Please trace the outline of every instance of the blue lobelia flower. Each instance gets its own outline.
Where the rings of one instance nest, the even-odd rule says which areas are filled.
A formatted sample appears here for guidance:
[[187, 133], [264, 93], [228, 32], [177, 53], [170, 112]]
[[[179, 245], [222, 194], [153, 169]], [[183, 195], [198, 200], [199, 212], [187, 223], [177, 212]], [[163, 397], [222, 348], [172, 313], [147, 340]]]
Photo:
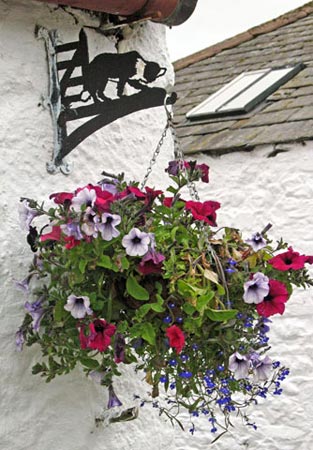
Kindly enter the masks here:
[[29, 313], [31, 316], [33, 320], [32, 325], [34, 331], [38, 331], [40, 326], [40, 323], [44, 313], [44, 310], [42, 306], [42, 301], [44, 300], [44, 296], [42, 296], [36, 301], [32, 303], [31, 303], [27, 301], [24, 305], [26, 309]]

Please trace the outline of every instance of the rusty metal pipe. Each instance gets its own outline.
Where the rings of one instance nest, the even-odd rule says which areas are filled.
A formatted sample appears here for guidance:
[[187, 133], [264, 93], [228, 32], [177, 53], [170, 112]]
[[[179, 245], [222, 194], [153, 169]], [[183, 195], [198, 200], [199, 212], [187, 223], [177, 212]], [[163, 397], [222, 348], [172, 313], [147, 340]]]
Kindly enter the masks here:
[[193, 12], [196, 6], [198, 0], [38, 0], [50, 3], [69, 6], [97, 11], [115, 15], [119, 15], [127, 17], [133, 16], [137, 18], [150, 18], [154, 21], [164, 23], [169, 26], [181, 24], [188, 19]]

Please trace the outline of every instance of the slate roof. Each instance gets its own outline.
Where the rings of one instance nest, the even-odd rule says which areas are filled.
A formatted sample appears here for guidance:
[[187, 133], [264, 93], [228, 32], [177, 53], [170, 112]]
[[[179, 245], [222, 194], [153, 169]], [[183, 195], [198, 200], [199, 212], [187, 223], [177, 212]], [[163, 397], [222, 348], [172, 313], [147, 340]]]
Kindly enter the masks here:
[[[257, 146], [267, 144], [280, 144], [313, 140], [313, 0], [305, 5], [278, 18], [189, 56], [174, 63], [176, 74], [176, 90], [178, 98], [175, 108], [175, 121], [182, 148], [185, 153], [208, 152], [219, 154], [239, 150], [251, 150]], [[239, 116], [228, 116], [217, 118], [206, 118], [195, 121], [186, 120], [185, 114], [223, 86], [244, 71], [280, 67], [303, 62], [306, 67], [293, 78], [282, 86], [253, 110]]]

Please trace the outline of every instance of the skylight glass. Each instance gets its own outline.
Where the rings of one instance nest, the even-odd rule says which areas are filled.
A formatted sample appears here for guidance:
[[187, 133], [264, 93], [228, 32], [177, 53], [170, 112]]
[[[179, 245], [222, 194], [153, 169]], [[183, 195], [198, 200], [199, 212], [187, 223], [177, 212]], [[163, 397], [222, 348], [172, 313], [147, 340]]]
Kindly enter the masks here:
[[186, 114], [187, 119], [196, 119], [207, 116], [214, 115], [216, 116], [234, 113], [243, 113], [248, 112], [264, 99], [271, 94], [305, 67], [303, 64], [297, 64], [296, 66], [277, 69], [265, 69], [247, 72], [244, 72], [219, 90], [199, 105]]

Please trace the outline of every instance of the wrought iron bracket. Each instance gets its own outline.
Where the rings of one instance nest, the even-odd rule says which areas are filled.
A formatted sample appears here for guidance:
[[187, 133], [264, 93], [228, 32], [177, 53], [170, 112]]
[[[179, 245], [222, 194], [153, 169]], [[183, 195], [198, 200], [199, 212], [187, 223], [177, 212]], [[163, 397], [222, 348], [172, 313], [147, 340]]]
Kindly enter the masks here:
[[[161, 68], [157, 62], [147, 61], [135, 51], [122, 54], [114, 53], [103, 53], [96, 56], [93, 61], [89, 62], [89, 58], [87, 37], [83, 29], [80, 32], [78, 41], [63, 44], [59, 44], [59, 38], [56, 30], [49, 31], [42, 27], [37, 29], [37, 37], [44, 40], [47, 54], [49, 77], [49, 91], [46, 103], [50, 109], [54, 132], [54, 147], [52, 161], [47, 164], [47, 171], [52, 174], [60, 171], [67, 176], [71, 172], [72, 166], [63, 159], [83, 141], [94, 132], [114, 121], [129, 114], [145, 109], [176, 103], [176, 93], [169, 95], [165, 89], [149, 86], [157, 79], [165, 74], [166, 68]], [[117, 98], [111, 98], [105, 95], [105, 89], [108, 81], [114, 81], [117, 86]], [[91, 118], [79, 126], [68, 135], [67, 122], [89, 117]], [[62, 53], [75, 50], [71, 59], [58, 61], [57, 56]], [[70, 87], [81, 87], [81, 94], [70, 95], [67, 91]], [[125, 96], [124, 89], [126, 84], [134, 88], [135, 93]], [[81, 76], [72, 76], [76, 67], [81, 68]], [[136, 73], [138, 61], [141, 65], [142, 69], [141, 74]], [[62, 70], [62, 78], [58, 76]]]

